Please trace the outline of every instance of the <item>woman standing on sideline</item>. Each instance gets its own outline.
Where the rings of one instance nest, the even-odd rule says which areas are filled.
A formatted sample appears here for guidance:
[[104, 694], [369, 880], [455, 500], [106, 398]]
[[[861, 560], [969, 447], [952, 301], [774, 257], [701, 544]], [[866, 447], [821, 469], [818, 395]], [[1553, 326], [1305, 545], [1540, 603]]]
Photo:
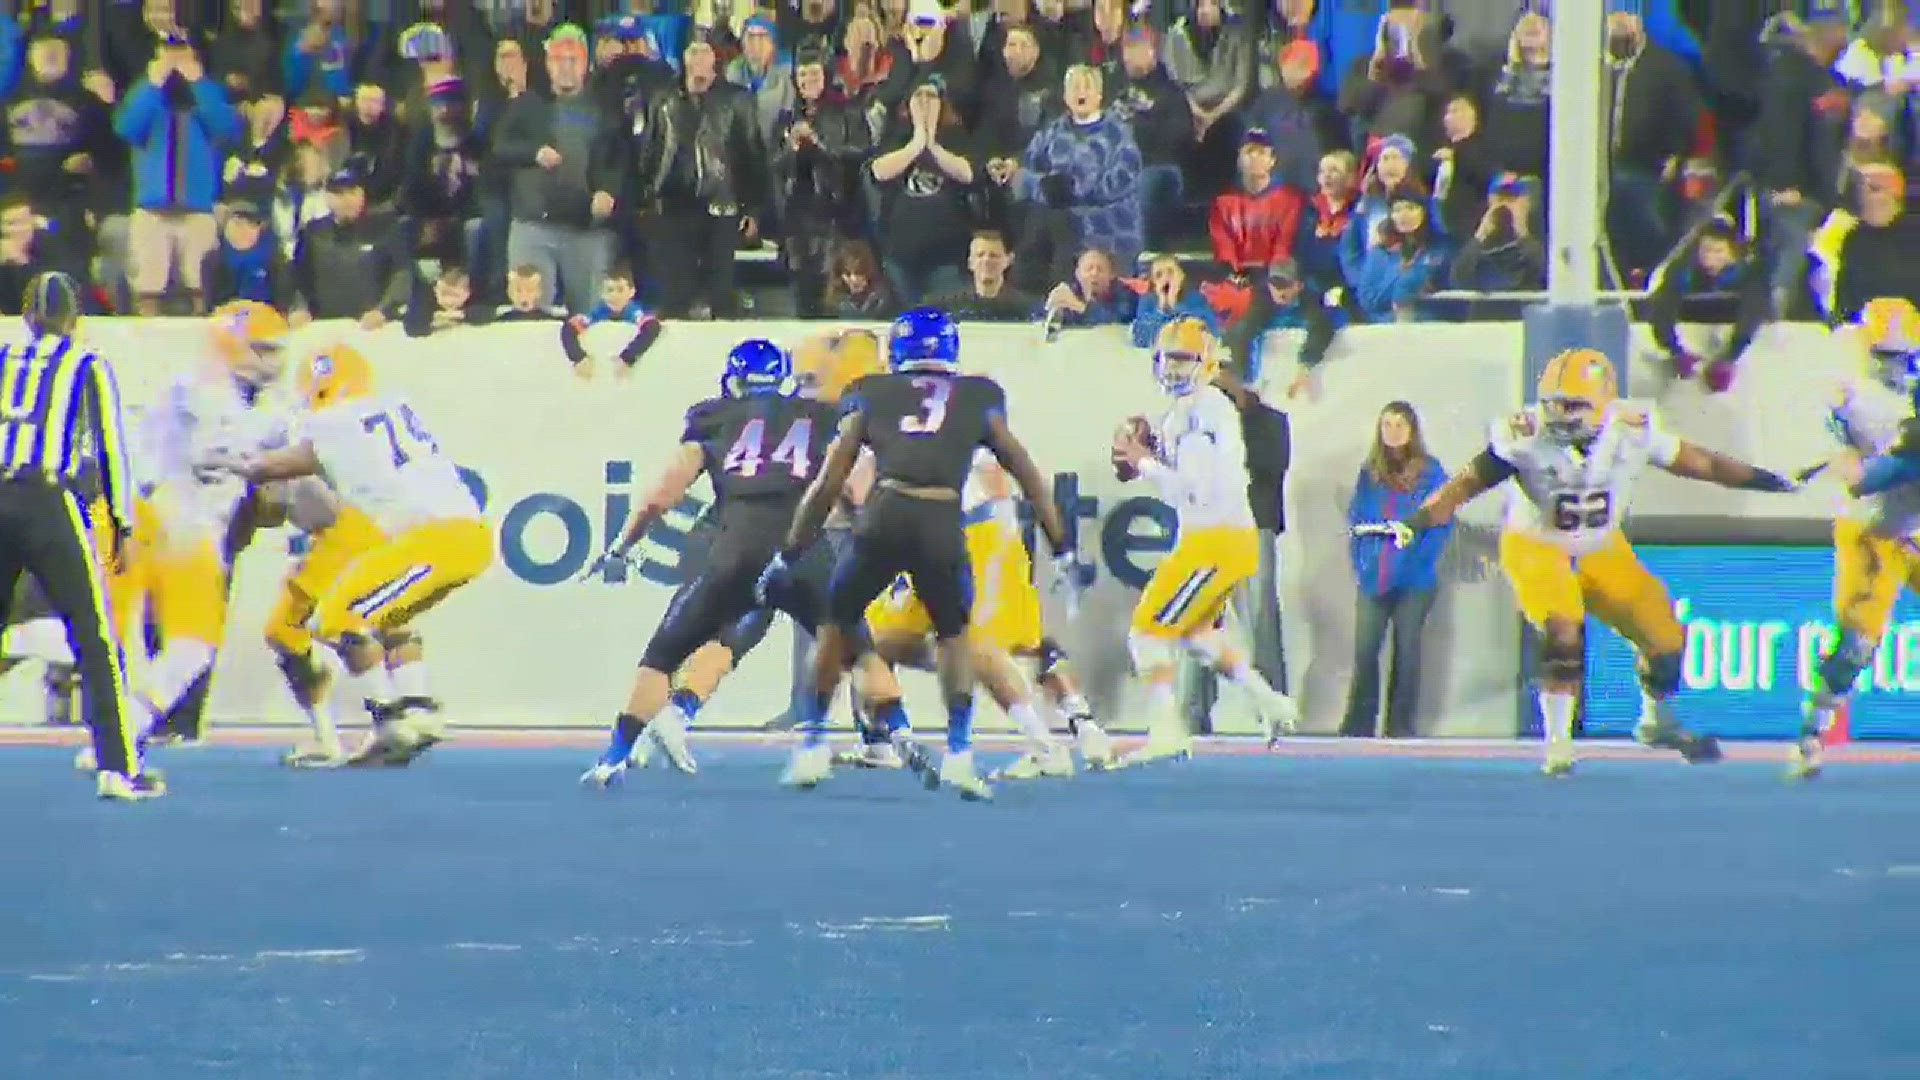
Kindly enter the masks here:
[[[1383, 647], [1390, 632], [1393, 646], [1383, 732], [1389, 737], [1414, 737], [1422, 629], [1434, 602], [1439, 563], [1453, 525], [1424, 533], [1406, 549], [1395, 550], [1389, 539], [1371, 536], [1351, 536], [1350, 552], [1359, 587], [1354, 667], [1341, 735], [1359, 737], [1374, 736], [1380, 712], [1380, 670]], [[1395, 520], [1414, 511], [1446, 481], [1446, 470], [1425, 448], [1417, 413], [1408, 402], [1394, 400], [1379, 413], [1374, 439], [1348, 508], [1350, 526], [1370, 521]]]

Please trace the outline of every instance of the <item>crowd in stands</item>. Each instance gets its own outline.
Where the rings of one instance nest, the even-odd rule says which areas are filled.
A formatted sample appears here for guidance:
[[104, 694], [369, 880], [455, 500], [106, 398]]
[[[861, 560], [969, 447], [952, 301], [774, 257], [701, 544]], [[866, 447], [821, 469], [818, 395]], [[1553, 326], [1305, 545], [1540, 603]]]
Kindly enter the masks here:
[[[14, 311], [25, 278], [50, 266], [88, 278], [102, 312], [196, 312], [238, 297], [272, 302], [300, 319], [343, 319], [430, 335], [498, 319], [552, 319], [566, 328], [567, 356], [583, 362], [580, 334], [599, 321], [631, 324], [630, 368], [675, 320], [766, 315], [869, 319], [936, 302], [971, 320], [1040, 321], [1048, 330], [1125, 323], [1141, 345], [1177, 312], [1210, 318], [1254, 367], [1267, 328], [1305, 329], [1301, 358], [1310, 367], [1349, 324], [1510, 316], [1546, 282], [1552, 12], [1546, 1], [977, 0], [972, 8], [924, 0], [699, 0], [687, 11], [670, 0], [16, 0], [0, 22], [0, 311]], [[1678, 368], [1725, 387], [1739, 353], [1769, 318], [1842, 318], [1875, 295], [1920, 296], [1920, 228], [1907, 213], [1909, 161], [1920, 153], [1920, 48], [1904, 1], [1613, 0], [1605, 22], [1604, 231], [1610, 285], [1647, 293], [1643, 312]], [[1694, 356], [1673, 326], [1706, 318], [1735, 325], [1716, 356]]]

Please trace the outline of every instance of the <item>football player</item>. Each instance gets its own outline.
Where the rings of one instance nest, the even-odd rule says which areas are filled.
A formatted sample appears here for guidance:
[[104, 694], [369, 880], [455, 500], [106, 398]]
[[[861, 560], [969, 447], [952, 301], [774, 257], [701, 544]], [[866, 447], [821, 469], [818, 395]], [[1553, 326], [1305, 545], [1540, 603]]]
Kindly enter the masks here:
[[1259, 572], [1261, 539], [1251, 509], [1241, 417], [1236, 403], [1213, 382], [1220, 365], [1218, 340], [1203, 320], [1181, 316], [1164, 325], [1154, 346], [1153, 373], [1172, 402], [1150, 437], [1139, 423], [1123, 427], [1112, 450], [1121, 475], [1147, 478], [1178, 515], [1176, 544], [1148, 581], [1134, 611], [1128, 638], [1135, 670], [1145, 684], [1151, 710], [1148, 742], [1119, 760], [1122, 767], [1189, 756], [1192, 738], [1175, 704], [1176, 647], [1184, 648], [1248, 693], [1269, 739], [1294, 728], [1298, 712], [1290, 698], [1271, 687], [1225, 631], [1225, 607], [1236, 589]]
[[969, 799], [991, 798], [991, 789], [974, 769], [971, 738], [974, 681], [963, 640], [970, 618], [970, 567], [961, 512], [961, 494], [978, 448], [989, 448], [1026, 493], [1069, 583], [1078, 576], [1078, 563], [1039, 469], [1008, 427], [1004, 390], [990, 378], [959, 372], [959, 329], [944, 311], [920, 307], [896, 319], [889, 332], [890, 373], [865, 377], [851, 388], [840, 429], [818, 477], [800, 504], [781, 552], [770, 561], [761, 583], [769, 595], [793, 578], [793, 567], [812, 545], [854, 471], [863, 448], [872, 448], [875, 482], [850, 545], [838, 558], [816, 655], [814, 687], [801, 720], [802, 737], [782, 781], [809, 788], [831, 776], [832, 752], [825, 740], [826, 713], [841, 680], [862, 651], [866, 608], [902, 573], [910, 574], [934, 629], [939, 672], [948, 712], [948, 752], [939, 765], [938, 781]]
[[[770, 340], [750, 339], [732, 348], [716, 396], [690, 407], [676, 453], [607, 556], [623, 560], [649, 527], [679, 502], [701, 474], [712, 478], [718, 532], [701, 568], [676, 596], [645, 649], [625, 708], [617, 717], [606, 752], [581, 776], [582, 782], [605, 787], [625, 772], [639, 738], [645, 733], [681, 772], [696, 771], [685, 735], [702, 702], [685, 687], [674, 691], [670, 679], [692, 656], [763, 607], [755, 594], [760, 573], [779, 548], [783, 523], [789, 521], [832, 439], [838, 410], [832, 403], [793, 396], [791, 358]], [[818, 589], [799, 585], [772, 601], [803, 627], [812, 629], [825, 600], [825, 577], [816, 575]], [[822, 550], [811, 557], [824, 568], [831, 554]]]
[[1614, 364], [1597, 350], [1580, 348], [1564, 351], [1548, 362], [1537, 384], [1537, 404], [1492, 425], [1487, 448], [1405, 520], [1371, 525], [1404, 546], [1416, 533], [1450, 520], [1468, 501], [1512, 479], [1498, 557], [1522, 615], [1543, 637], [1537, 693], [1546, 731], [1544, 773], [1563, 776], [1574, 769], [1573, 721], [1584, 670], [1584, 621], [1590, 615], [1621, 634], [1638, 650], [1643, 709], [1634, 736], [1645, 745], [1679, 751], [1689, 762], [1714, 761], [1720, 754], [1716, 739], [1690, 733], [1673, 717], [1670, 701], [1682, 682], [1685, 635], [1663, 583], [1643, 567], [1621, 530], [1633, 484], [1647, 466], [1737, 490], [1784, 493], [1798, 489], [1798, 482], [1681, 440], [1662, 428], [1649, 405], [1619, 398]]
[[[110, 606], [128, 652], [141, 645], [141, 605], [151, 605], [161, 648], [149, 663], [134, 699], [144, 707], [143, 731], [155, 736], [176, 706], [211, 669], [225, 630], [232, 533], [246, 530], [241, 518], [250, 494], [246, 483], [220, 467], [221, 463], [284, 441], [288, 419], [267, 403], [267, 390], [282, 374], [288, 322], [275, 308], [249, 300], [225, 304], [210, 316], [208, 359], [173, 379], [162, 404], [145, 412], [139, 436], [153, 490], [136, 508], [134, 543], [136, 558], [109, 582]], [[75, 765], [90, 770], [90, 754], [83, 750]]]
[[312, 619], [316, 638], [336, 650], [346, 670], [347, 688], [364, 707], [373, 724], [374, 737], [348, 760], [349, 766], [407, 762], [442, 739], [437, 711], [416, 715], [401, 706], [404, 700], [426, 698], [424, 664], [414, 660], [390, 669], [382, 637], [410, 628], [414, 620], [484, 573], [494, 559], [494, 534], [471, 492], [415, 407], [403, 395], [378, 390], [370, 361], [352, 346], [333, 344], [317, 351], [297, 367], [297, 390], [306, 410], [291, 446], [229, 464], [232, 471], [255, 485], [324, 474], [343, 504], [365, 515], [383, 540], [355, 557], [318, 596]]
[[[1063, 648], [1042, 634], [1040, 597], [1022, 534], [1011, 479], [990, 452], [978, 450], [962, 494], [962, 513], [974, 586], [968, 641], [972, 663], [981, 681], [1027, 741], [1022, 756], [992, 778], [1013, 780], [1071, 776], [1075, 768], [1068, 747], [1057, 742], [1033, 705], [1032, 690], [1015, 656], [1039, 657], [1041, 682], [1058, 702], [1090, 768], [1101, 769], [1111, 764], [1111, 744], [1071, 677]], [[913, 591], [910, 578], [902, 577], [868, 608], [867, 624], [879, 656], [896, 663], [924, 665], [933, 624]], [[868, 675], [861, 689], [864, 695], [892, 681]], [[880, 725], [865, 725], [863, 733]]]
[[[1920, 589], [1920, 549], [1915, 546], [1920, 529], [1920, 486], [1910, 482], [1887, 485], [1883, 476], [1872, 490], [1849, 500], [1834, 519], [1833, 617], [1839, 635], [1820, 661], [1804, 704], [1801, 733], [1789, 763], [1789, 776], [1805, 779], [1818, 775], [1822, 761], [1822, 735], [1853, 690], [1857, 679], [1872, 663], [1902, 589]], [[1853, 325], [1840, 332], [1842, 347], [1862, 351], [1865, 371], [1837, 387], [1827, 421], [1843, 450], [1830, 466], [1835, 477], [1856, 487], [1864, 479], [1863, 460], [1897, 451], [1915, 416], [1915, 392], [1920, 389], [1920, 312], [1906, 299], [1882, 298], [1867, 303]]]

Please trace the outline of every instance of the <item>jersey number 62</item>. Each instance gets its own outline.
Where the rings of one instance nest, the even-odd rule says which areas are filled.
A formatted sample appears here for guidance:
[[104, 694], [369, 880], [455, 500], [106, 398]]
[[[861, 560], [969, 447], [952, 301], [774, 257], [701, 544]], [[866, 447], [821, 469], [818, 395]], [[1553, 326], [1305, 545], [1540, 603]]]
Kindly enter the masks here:
[[1553, 525], [1556, 530], [1568, 532], [1584, 529], [1601, 529], [1609, 526], [1612, 511], [1610, 491], [1587, 491], [1583, 492], [1563, 492], [1555, 495], [1552, 504]]

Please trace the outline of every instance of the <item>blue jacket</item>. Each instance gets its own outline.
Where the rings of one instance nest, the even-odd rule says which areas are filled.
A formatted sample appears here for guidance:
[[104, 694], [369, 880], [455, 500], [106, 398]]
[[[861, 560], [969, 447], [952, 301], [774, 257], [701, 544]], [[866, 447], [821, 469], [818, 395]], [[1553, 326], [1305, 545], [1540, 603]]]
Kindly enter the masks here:
[[1415, 321], [1424, 321], [1435, 317], [1426, 295], [1445, 285], [1451, 251], [1442, 239], [1434, 236], [1428, 247], [1404, 264], [1398, 251], [1379, 247], [1369, 249], [1357, 267], [1349, 270], [1349, 282], [1362, 313], [1370, 322], [1385, 323], [1398, 321], [1400, 308], [1411, 309]]
[[[1142, 298], [1125, 284], [1117, 281], [1111, 285], [1106, 295], [1088, 301], [1083, 288], [1077, 280], [1071, 280], [1066, 283], [1073, 294], [1087, 304], [1085, 313], [1064, 312], [1059, 325], [1079, 327], [1131, 323], [1135, 318]], [[1035, 318], [1045, 319], [1046, 311], [1043, 303]]]
[[221, 86], [210, 77], [191, 84], [193, 109], [178, 113], [168, 107], [161, 89], [144, 80], [133, 85], [114, 116], [114, 130], [132, 149], [135, 204], [140, 209], [210, 211], [216, 202], [225, 147], [237, 141], [245, 131], [241, 116], [228, 101]]
[[[1394, 549], [1390, 538], [1377, 536], [1350, 537], [1350, 557], [1360, 589], [1368, 596], [1381, 596], [1396, 590], [1431, 591], [1438, 586], [1438, 565], [1453, 529], [1452, 522], [1420, 534], [1406, 549]], [[1360, 471], [1348, 513], [1350, 525], [1398, 520], [1411, 514], [1446, 482], [1446, 472], [1437, 460], [1430, 457], [1413, 490], [1404, 491], [1379, 482], [1365, 466]]]
[[345, 97], [353, 94], [353, 48], [345, 29], [339, 26], [333, 27], [326, 44], [317, 53], [308, 54], [300, 50], [299, 43], [305, 29], [305, 23], [289, 31], [282, 64], [287, 100], [290, 104], [299, 100], [311, 84], [317, 84], [335, 98]]
[[1156, 293], [1151, 290], [1141, 296], [1131, 327], [1131, 339], [1136, 348], [1153, 348], [1161, 329], [1177, 316], [1192, 316], [1202, 319], [1217, 336], [1222, 332], [1217, 315], [1198, 291], [1190, 289], [1181, 296], [1171, 308], [1163, 307]]
[[12, 14], [0, 12], [0, 98], [10, 97], [20, 81], [24, 68], [24, 37]]

